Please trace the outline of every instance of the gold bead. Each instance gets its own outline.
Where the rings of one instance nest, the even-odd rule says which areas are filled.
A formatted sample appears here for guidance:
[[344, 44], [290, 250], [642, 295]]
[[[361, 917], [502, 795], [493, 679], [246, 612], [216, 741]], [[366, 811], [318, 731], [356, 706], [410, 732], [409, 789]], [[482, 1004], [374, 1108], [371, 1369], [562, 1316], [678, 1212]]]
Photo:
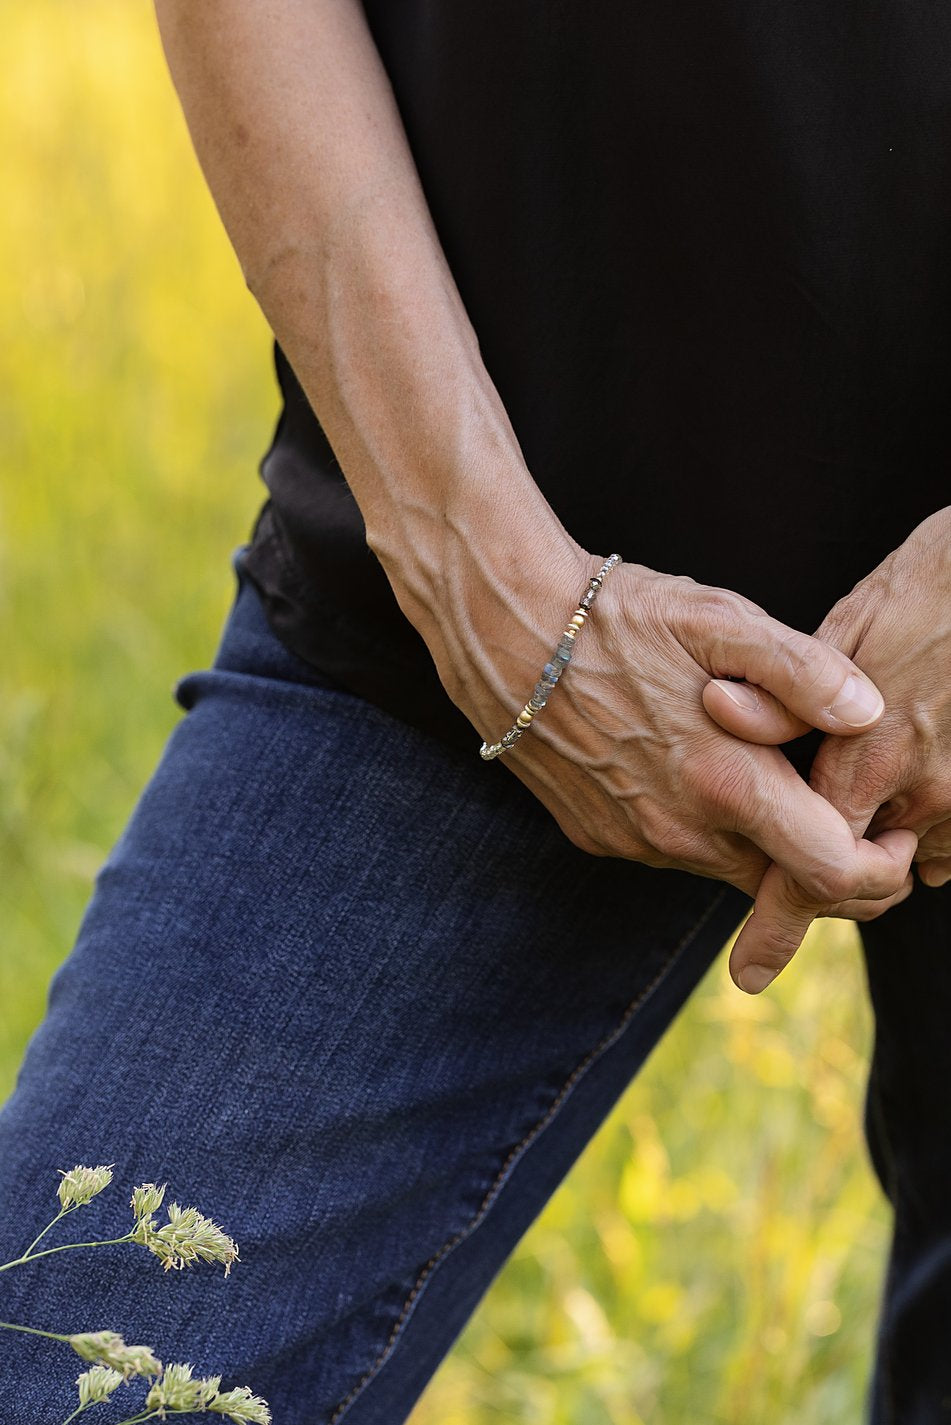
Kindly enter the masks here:
[[516, 720], [516, 725], [523, 729], [527, 729], [530, 725], [532, 720], [532, 716], [524, 711], [519, 714]]
[[563, 637], [573, 638], [577, 636], [578, 629], [570, 624], [563, 631]]
[[579, 631], [584, 625], [584, 618], [576, 615], [569, 621], [569, 627], [573, 627]]

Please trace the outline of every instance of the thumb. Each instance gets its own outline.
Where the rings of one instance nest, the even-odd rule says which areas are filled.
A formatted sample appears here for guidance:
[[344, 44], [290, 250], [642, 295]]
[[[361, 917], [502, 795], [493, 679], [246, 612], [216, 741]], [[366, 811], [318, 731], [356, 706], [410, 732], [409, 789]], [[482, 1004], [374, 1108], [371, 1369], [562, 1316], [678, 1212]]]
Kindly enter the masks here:
[[763, 745], [777, 745], [793, 740], [809, 730], [811, 725], [792, 713], [770, 693], [749, 683], [734, 680], [712, 679], [702, 689], [702, 700], [706, 711], [720, 727], [747, 742]]
[[[747, 610], [734, 609], [729, 626], [717, 629], [715, 668], [709, 665], [715, 686], [704, 690], [704, 705], [715, 720], [746, 740], [764, 742], [784, 741], [811, 726], [832, 734], [846, 735], [866, 730], [881, 720], [885, 701], [876, 686], [842, 651], [809, 635], [796, 631], [753, 607]], [[735, 702], [741, 684], [729, 685], [727, 679], [738, 679], [773, 698], [760, 698], [757, 708], [744, 709]], [[726, 682], [734, 697], [723, 689]]]

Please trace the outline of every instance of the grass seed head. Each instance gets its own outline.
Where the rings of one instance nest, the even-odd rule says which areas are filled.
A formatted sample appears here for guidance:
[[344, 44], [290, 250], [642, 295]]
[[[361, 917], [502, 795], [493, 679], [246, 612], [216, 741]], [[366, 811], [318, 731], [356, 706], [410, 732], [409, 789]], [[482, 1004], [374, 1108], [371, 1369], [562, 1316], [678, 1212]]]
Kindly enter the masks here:
[[100, 1365], [94, 1365], [78, 1377], [76, 1383], [79, 1389], [79, 1403], [81, 1408], [106, 1401], [123, 1381], [123, 1376], [119, 1371]]
[[61, 1180], [57, 1190], [57, 1195], [64, 1210], [88, 1204], [92, 1198], [104, 1190], [112, 1180], [112, 1165], [106, 1166], [89, 1167], [78, 1165], [68, 1172], [61, 1171]]
[[115, 1370], [125, 1381], [135, 1376], [156, 1377], [162, 1373], [162, 1364], [154, 1355], [149, 1347], [141, 1345], [127, 1346], [121, 1335], [111, 1331], [101, 1331], [92, 1333], [80, 1333], [70, 1336], [69, 1343], [82, 1359]]

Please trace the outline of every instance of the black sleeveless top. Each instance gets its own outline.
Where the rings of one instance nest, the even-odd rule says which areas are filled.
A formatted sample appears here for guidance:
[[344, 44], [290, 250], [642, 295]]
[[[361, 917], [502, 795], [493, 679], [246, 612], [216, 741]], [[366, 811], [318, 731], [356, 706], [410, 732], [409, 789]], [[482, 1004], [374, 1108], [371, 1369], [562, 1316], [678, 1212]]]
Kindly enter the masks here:
[[[739, 591], [806, 632], [928, 514], [951, 500], [951, 7], [932, 0], [637, 0], [364, 0], [367, 17], [392, 83], [430, 207], [454, 277], [533, 476], [569, 532], [587, 548]], [[401, 613], [377, 559], [366, 548], [362, 518], [332, 451], [281, 350], [275, 351], [284, 408], [261, 469], [269, 493], [243, 561], [283, 642], [335, 681], [476, 755], [480, 738], [443, 691], [423, 641]]]

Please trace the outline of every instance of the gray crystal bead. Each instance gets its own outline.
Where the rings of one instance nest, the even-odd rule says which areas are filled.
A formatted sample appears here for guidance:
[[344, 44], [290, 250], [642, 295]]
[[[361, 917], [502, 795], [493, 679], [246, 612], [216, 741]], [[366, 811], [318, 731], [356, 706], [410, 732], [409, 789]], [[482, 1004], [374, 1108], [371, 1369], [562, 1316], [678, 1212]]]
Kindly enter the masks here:
[[544, 705], [547, 701], [552, 690], [548, 685], [539, 682], [535, 687], [532, 696], [532, 702]]
[[544, 666], [543, 673], [543, 679], [549, 681], [553, 686], [561, 675], [562, 669], [553, 662], [549, 662]]

